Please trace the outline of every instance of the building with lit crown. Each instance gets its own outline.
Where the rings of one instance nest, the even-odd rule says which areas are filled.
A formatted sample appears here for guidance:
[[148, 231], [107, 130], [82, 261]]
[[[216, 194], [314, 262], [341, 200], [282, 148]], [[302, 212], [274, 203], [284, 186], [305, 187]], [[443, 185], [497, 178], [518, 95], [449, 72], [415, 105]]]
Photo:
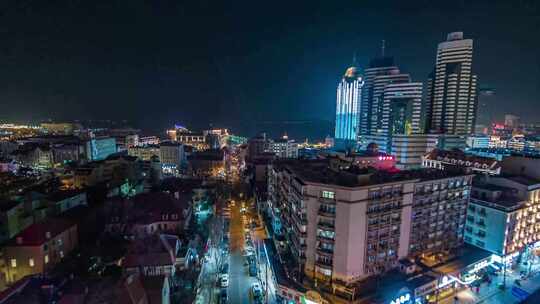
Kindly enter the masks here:
[[361, 91], [364, 83], [363, 79], [358, 68], [354, 66], [350, 66], [346, 71], [337, 89], [336, 109], [335, 130], [335, 140], [340, 143], [355, 142], [357, 138], [360, 114]]

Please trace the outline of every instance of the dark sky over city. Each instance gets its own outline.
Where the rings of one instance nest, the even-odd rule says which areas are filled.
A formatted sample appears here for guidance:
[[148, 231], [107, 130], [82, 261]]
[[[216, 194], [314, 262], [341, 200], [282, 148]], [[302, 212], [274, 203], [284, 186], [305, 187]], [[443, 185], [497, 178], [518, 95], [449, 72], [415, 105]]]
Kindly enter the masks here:
[[398, 65], [416, 81], [424, 81], [434, 64], [437, 44], [451, 31], [464, 31], [466, 37], [475, 39], [474, 68], [481, 85], [494, 87], [497, 92], [489, 109], [496, 119], [506, 113], [515, 113], [530, 121], [538, 121], [540, 97], [540, 6], [536, 0], [490, 1], [440, 1], [420, 0], [398, 1], [207, 1], [142, 1], [136, 0], [114, 1], [49, 1], [8, 0], [0, 2], [0, 119], [126, 119], [143, 128], [161, 129], [177, 122], [196, 128], [206, 127], [210, 123], [233, 128], [247, 135], [256, 132], [254, 123], [296, 120], [333, 120], [336, 86], [355, 51], [360, 67], [365, 67], [370, 59], [379, 53], [382, 39], [386, 40], [386, 54], [394, 56]]

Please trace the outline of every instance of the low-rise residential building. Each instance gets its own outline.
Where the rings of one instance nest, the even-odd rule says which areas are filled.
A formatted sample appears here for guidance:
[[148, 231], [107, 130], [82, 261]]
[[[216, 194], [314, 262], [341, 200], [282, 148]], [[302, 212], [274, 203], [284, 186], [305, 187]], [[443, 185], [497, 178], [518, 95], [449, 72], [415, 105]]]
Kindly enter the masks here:
[[146, 145], [142, 146], [140, 145], [138, 146], [132, 146], [128, 148], [128, 155], [132, 156], [137, 157], [143, 160], [148, 161], [154, 156], [160, 157], [160, 146], [158, 145]]
[[24, 203], [19, 201], [9, 200], [7, 201], [0, 201], [0, 242], [4, 242], [12, 238], [27, 227], [31, 225], [33, 221], [31, 217], [25, 216], [25, 212]]
[[477, 134], [479, 135], [472, 135], [467, 137], [466, 140], [466, 144], [467, 148], [472, 149], [485, 149], [489, 148], [490, 144], [490, 137], [487, 135], [481, 134]]
[[298, 144], [293, 140], [289, 139], [285, 136], [282, 138], [268, 141], [266, 149], [266, 152], [274, 153], [278, 158], [298, 158]]
[[104, 229], [110, 233], [138, 238], [142, 238], [159, 233], [169, 233], [173, 234], [181, 232], [188, 226], [192, 213], [192, 209], [189, 201], [184, 199], [178, 199], [167, 193], [158, 192], [140, 194], [130, 199], [114, 199], [110, 200], [107, 212], [107, 223]]
[[152, 145], [158, 145], [160, 144], [160, 140], [159, 137], [155, 136], [140, 136], [139, 139], [139, 146]]
[[94, 137], [87, 141], [85, 145], [86, 155], [87, 160], [92, 161], [97, 161], [105, 159], [109, 156], [117, 152], [116, 142], [115, 138], [111, 137]]
[[83, 206], [87, 205], [87, 196], [86, 192], [78, 190], [67, 190], [63, 191], [58, 191], [54, 193], [49, 195], [46, 200], [47, 200], [49, 208], [52, 208], [51, 213], [55, 215], [59, 215], [71, 209], [79, 206]]
[[184, 149], [184, 145], [176, 142], [162, 142], [160, 145], [159, 157], [163, 168], [163, 173], [173, 175], [179, 172], [186, 160], [186, 154]]
[[474, 173], [480, 173], [492, 175], [499, 175], [501, 172], [501, 163], [495, 159], [467, 154], [460, 150], [445, 150], [435, 149], [426, 154], [422, 158], [422, 167], [427, 168], [433, 168], [441, 170], [446, 170], [450, 169], [461, 168]]
[[49, 219], [42, 222], [32, 224], [14, 237], [3, 249], [3, 257], [6, 262], [4, 273], [8, 283], [13, 283], [23, 278], [28, 275], [44, 273], [50, 270], [72, 251], [78, 246], [77, 225], [68, 221], [61, 219]]
[[180, 240], [177, 236], [164, 234], [154, 234], [141, 239], [135, 240], [130, 246], [122, 264], [125, 274], [140, 274], [144, 276], [173, 276], [177, 271], [185, 268], [187, 262], [185, 257], [187, 250], [184, 249]]
[[171, 291], [172, 287], [170, 278], [167, 276], [158, 276], [146, 277], [139, 274], [131, 274], [122, 279], [115, 291], [115, 303], [124, 304], [151, 304], [155, 303], [164, 304], [169, 304], [171, 301]]
[[302, 161], [276, 162], [270, 173], [268, 185], [268, 210], [279, 210], [280, 219], [296, 268], [295, 272], [300, 278], [305, 275], [342, 293], [355, 294], [355, 283], [371, 276], [384, 273], [397, 267], [400, 259], [407, 258], [438, 259], [442, 256], [450, 258], [463, 243], [466, 207], [469, 200], [472, 175], [454, 171], [442, 171], [431, 169], [393, 172], [356, 167], [340, 170], [330, 168], [328, 160]]
[[28, 143], [20, 146], [16, 151], [12, 152], [12, 155], [19, 164], [26, 167], [41, 168], [48, 168], [52, 167], [53, 163], [53, 154], [51, 149], [49, 145], [46, 144]]
[[82, 188], [102, 183], [120, 184], [125, 183], [126, 179], [132, 182], [140, 181], [143, 177], [143, 163], [135, 157], [126, 155], [113, 155], [104, 160], [92, 162], [76, 167], [73, 171], [73, 184], [75, 188]]
[[210, 148], [210, 147], [206, 141], [206, 136], [201, 132], [202, 133], [190, 132], [191, 131], [182, 132], [177, 129], [175, 139], [176, 137], [176, 142], [186, 145], [192, 146], [193, 147], [198, 150], [204, 150]]
[[220, 179], [225, 177], [225, 161], [224, 154], [223, 150], [217, 149], [213, 149], [215, 150], [197, 151], [188, 156], [188, 171], [192, 177], [203, 178], [211, 177]]

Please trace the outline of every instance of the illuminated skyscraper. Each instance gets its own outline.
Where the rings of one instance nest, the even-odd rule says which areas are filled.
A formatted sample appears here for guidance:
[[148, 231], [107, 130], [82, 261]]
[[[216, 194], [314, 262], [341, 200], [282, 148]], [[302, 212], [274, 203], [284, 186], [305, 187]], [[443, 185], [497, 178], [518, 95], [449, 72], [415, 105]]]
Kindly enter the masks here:
[[336, 142], [351, 142], [356, 141], [359, 123], [360, 113], [361, 91], [364, 81], [358, 69], [354, 64], [347, 69], [337, 89], [335, 136]]
[[365, 84], [362, 89], [362, 96], [359, 135], [371, 135], [377, 132], [381, 128], [383, 107], [383, 96], [385, 88], [388, 84], [406, 82], [410, 82], [410, 78], [408, 74], [402, 74], [397, 66], [395, 65], [392, 57], [381, 57], [371, 60], [369, 66], [364, 72], [364, 76]]
[[463, 32], [454, 32], [447, 35], [447, 41], [443, 42], [438, 45], [435, 71], [428, 82], [426, 108], [428, 112], [426, 116], [427, 120], [428, 128], [431, 132], [453, 134], [459, 135], [464, 134], [469, 134], [473, 132], [476, 119], [477, 99], [477, 76], [472, 74], [473, 39], [463, 39]]

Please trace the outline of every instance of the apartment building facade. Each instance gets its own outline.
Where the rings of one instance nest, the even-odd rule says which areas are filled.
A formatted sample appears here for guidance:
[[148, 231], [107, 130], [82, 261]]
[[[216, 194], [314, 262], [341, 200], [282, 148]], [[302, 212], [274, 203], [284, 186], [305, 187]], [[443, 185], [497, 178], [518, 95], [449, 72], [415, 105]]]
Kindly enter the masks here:
[[406, 171], [391, 174], [383, 171], [371, 172], [363, 168], [360, 172], [330, 170], [326, 160], [311, 161], [293, 161], [276, 163], [269, 175], [269, 207], [279, 212], [285, 237], [297, 267], [296, 274], [300, 277], [307, 276], [319, 283], [331, 285], [336, 290], [354, 293], [352, 286], [360, 280], [398, 267], [399, 260], [410, 257], [443, 253], [449, 254], [462, 244], [466, 207], [468, 201], [472, 176], [432, 170]]
[[467, 219], [465, 231], [465, 242], [494, 253], [500, 256], [513, 256], [522, 252], [527, 246], [532, 245], [540, 241], [540, 180], [530, 178], [522, 176], [505, 176], [503, 177], [491, 177], [488, 182], [473, 185], [471, 201], [467, 211]]

